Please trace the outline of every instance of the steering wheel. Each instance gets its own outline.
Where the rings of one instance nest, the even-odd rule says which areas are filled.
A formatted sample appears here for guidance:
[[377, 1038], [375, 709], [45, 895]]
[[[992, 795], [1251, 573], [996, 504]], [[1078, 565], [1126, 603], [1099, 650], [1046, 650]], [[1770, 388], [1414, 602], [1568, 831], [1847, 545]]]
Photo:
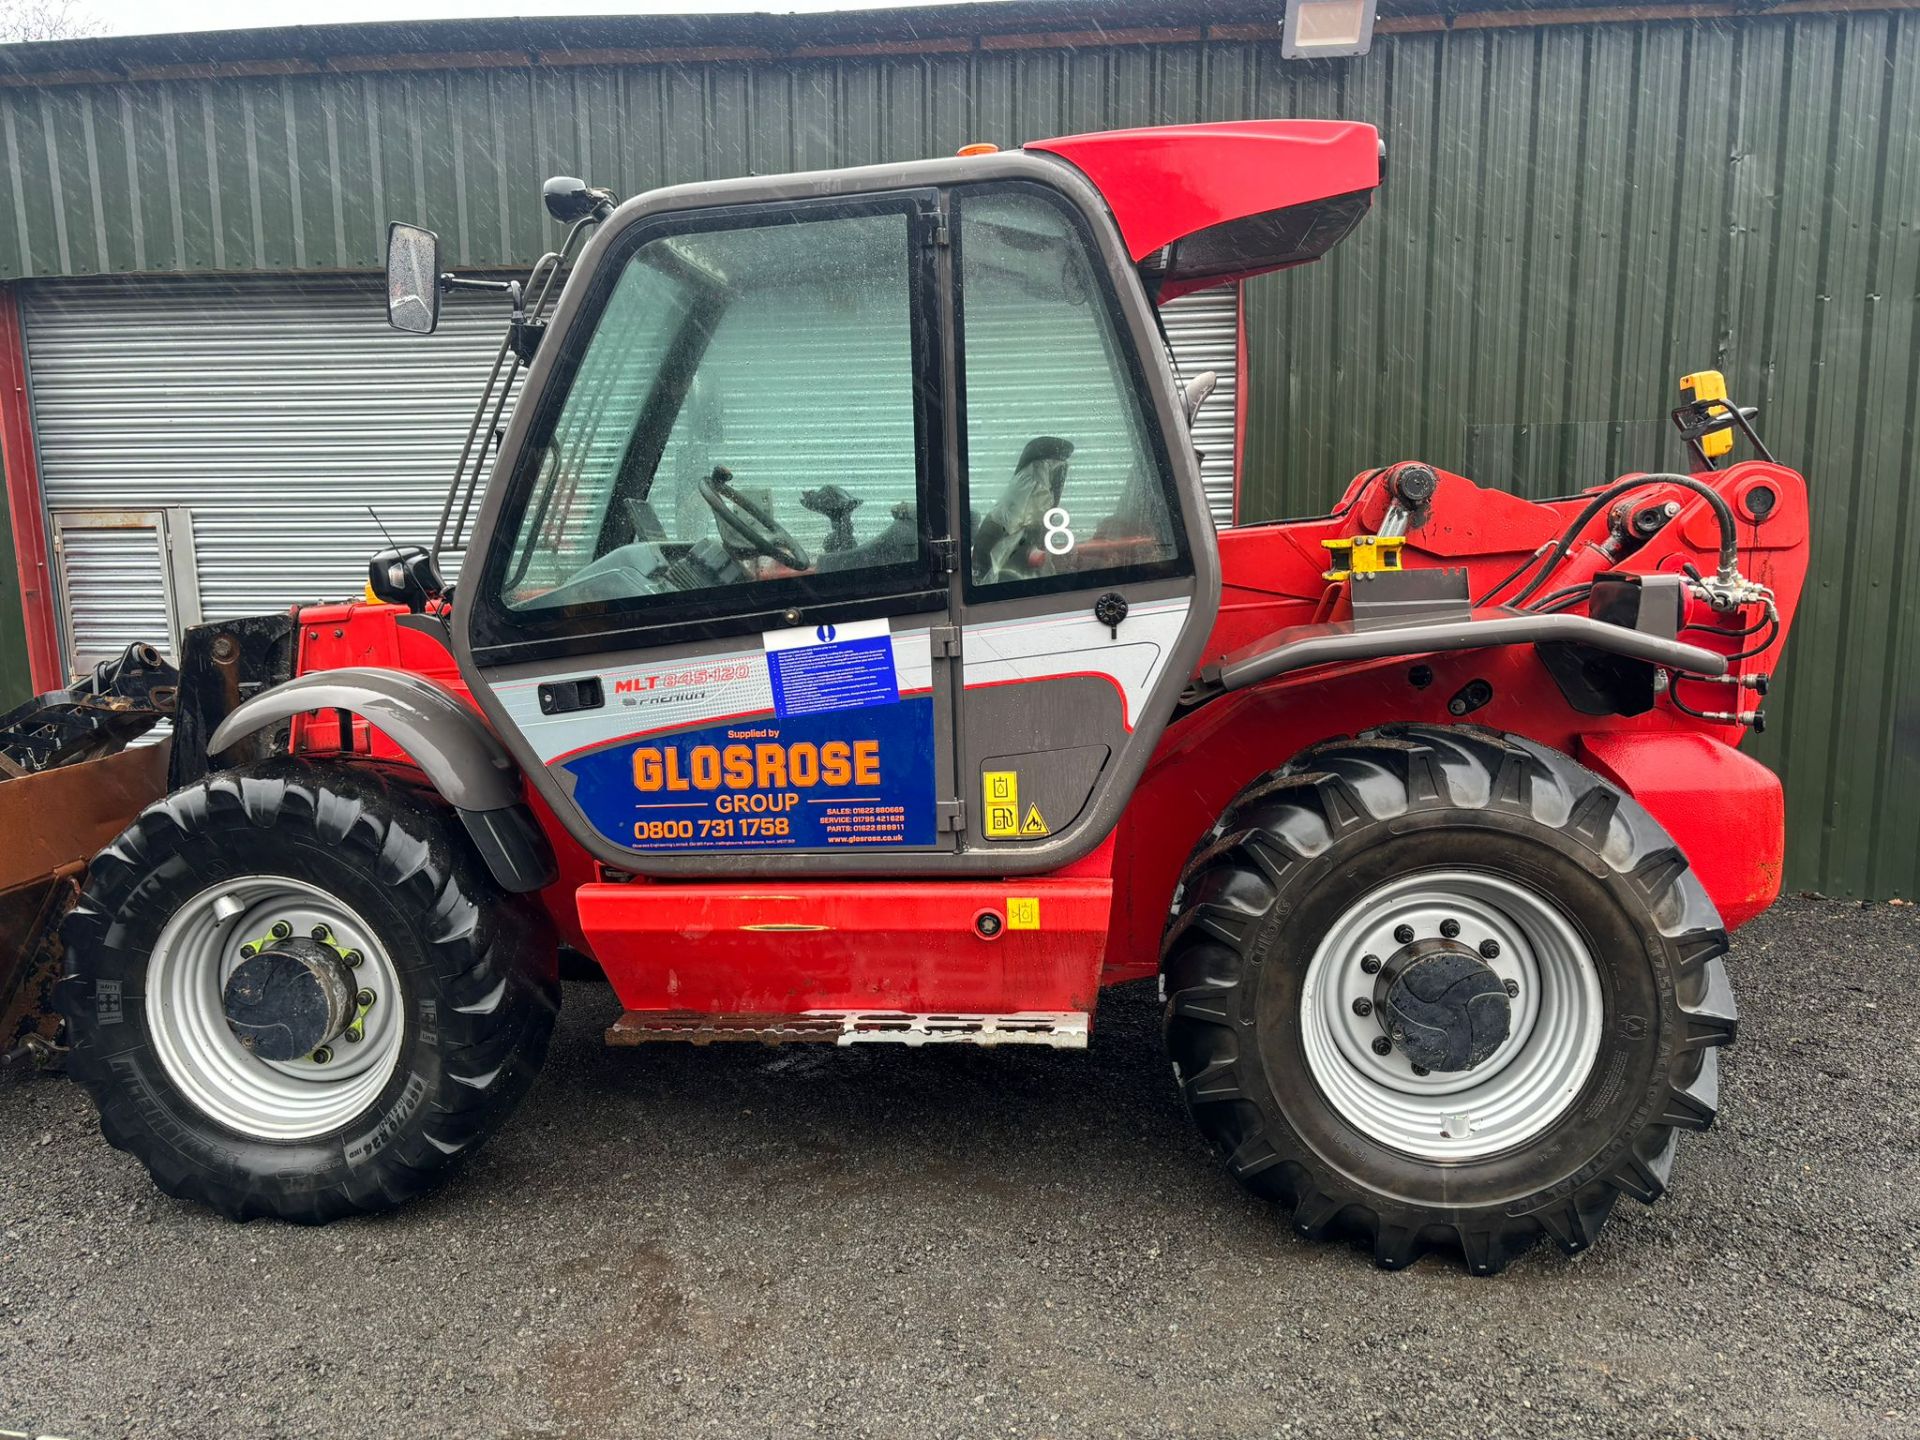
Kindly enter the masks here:
[[723, 541], [729, 549], [741, 548], [752, 554], [772, 559], [791, 570], [804, 571], [813, 569], [813, 558], [789, 531], [758, 505], [732, 488], [732, 473], [723, 466], [717, 465], [710, 476], [698, 481], [698, 492], [715, 514]]

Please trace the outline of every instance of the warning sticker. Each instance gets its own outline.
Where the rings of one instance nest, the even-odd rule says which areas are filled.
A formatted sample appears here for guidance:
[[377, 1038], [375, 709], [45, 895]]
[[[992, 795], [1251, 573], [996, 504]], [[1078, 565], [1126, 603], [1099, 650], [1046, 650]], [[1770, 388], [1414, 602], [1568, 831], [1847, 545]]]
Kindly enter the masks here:
[[886, 619], [774, 630], [763, 635], [776, 716], [783, 718], [897, 703], [899, 694], [892, 639]]
[[987, 838], [1000, 839], [1019, 838], [1018, 773], [1011, 771], [983, 771], [982, 778], [984, 815], [983, 832]]
[[1038, 808], [1036, 804], [1029, 804], [1020, 828], [1020, 836], [1026, 837], [1044, 836], [1050, 834], [1050, 828]]
[[1007, 927], [1011, 930], [1040, 930], [1040, 921], [1039, 902], [1037, 897], [1009, 897], [1007, 901]]

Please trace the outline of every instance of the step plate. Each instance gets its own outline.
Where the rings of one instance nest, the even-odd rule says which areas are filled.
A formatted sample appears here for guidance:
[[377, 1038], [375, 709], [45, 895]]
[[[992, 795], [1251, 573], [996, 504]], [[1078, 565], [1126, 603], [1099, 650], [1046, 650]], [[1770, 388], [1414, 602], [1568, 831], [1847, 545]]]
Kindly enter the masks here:
[[915, 1046], [932, 1044], [1035, 1045], [1061, 1049], [1086, 1049], [1091, 1021], [1087, 1012], [1024, 1012], [1012, 1014], [910, 1014], [898, 1012], [817, 1011], [794, 1015], [709, 1015], [690, 1012], [628, 1012], [605, 1031], [606, 1044], [623, 1046], [672, 1041], [702, 1045], [716, 1042], [749, 1041], [770, 1045], [793, 1043], [830, 1043], [845, 1046], [870, 1043], [891, 1043]]

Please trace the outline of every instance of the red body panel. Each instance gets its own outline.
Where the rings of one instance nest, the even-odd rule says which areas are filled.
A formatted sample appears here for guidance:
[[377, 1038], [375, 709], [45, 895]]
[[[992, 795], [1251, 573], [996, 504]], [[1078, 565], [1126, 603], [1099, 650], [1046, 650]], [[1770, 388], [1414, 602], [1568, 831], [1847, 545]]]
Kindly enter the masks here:
[[[825, 1010], [924, 1013], [1092, 1012], [1097, 992], [1111, 904], [1111, 880], [1094, 876], [995, 882], [885, 881], [590, 884], [578, 890], [578, 912], [588, 940], [626, 1009], [636, 1012], [783, 1015]], [[989, 939], [975, 932], [976, 915], [1008, 916], [1015, 900], [1032, 901], [1037, 929], [1005, 928]]]
[[[1588, 716], [1574, 711], [1530, 646], [1387, 659], [1305, 671], [1217, 700], [1171, 726], [1120, 823], [1114, 930], [1107, 957], [1109, 981], [1152, 975], [1172, 887], [1193, 846], [1239, 788], [1317, 741], [1396, 721], [1462, 723], [1447, 703], [1471, 679], [1488, 681], [1494, 698], [1464, 720], [1535, 739], [1592, 764], [1596, 755], [1680, 842], [1730, 928], [1757, 914], [1776, 894], [1785, 844], [1778, 780], [1734, 751], [1745, 727], [1709, 724], [1683, 715], [1664, 699], [1642, 717]], [[1220, 535], [1223, 605], [1203, 664], [1302, 624], [1346, 617], [1345, 587], [1326, 583], [1324, 538], [1376, 530], [1388, 499], [1363, 475], [1329, 517], [1236, 529]], [[1430, 523], [1411, 531], [1403, 554], [1406, 567], [1467, 567], [1470, 593], [1478, 597], [1566, 528], [1588, 497], [1537, 504], [1441, 471]], [[1776, 591], [1782, 620], [1779, 637], [1763, 652], [1733, 665], [1737, 674], [1771, 673], [1776, 667], [1805, 573], [1808, 531], [1804, 483], [1784, 466], [1751, 462], [1697, 476], [1736, 502], [1742, 569]], [[1718, 533], [1707, 501], [1684, 489], [1651, 487], [1634, 502], [1673, 498], [1683, 504], [1680, 515], [1643, 548], [1618, 564], [1591, 544], [1575, 546], [1548, 588], [1581, 582], [1604, 570], [1673, 571], [1689, 563], [1711, 572]], [[1778, 503], [1763, 524], [1748, 521], [1737, 500], [1761, 483], [1775, 490]], [[1679, 784], [1674, 769], [1686, 755], [1710, 758], [1715, 779]], [[1748, 642], [1690, 628], [1683, 637], [1733, 655]], [[1594, 543], [1607, 536], [1604, 510], [1584, 533]], [[1424, 688], [1411, 683], [1416, 664], [1433, 674]], [[1728, 687], [1714, 686], [1706, 698], [1726, 700]]]
[[1708, 735], [1696, 732], [1622, 732], [1582, 734], [1574, 757], [1634, 795], [1659, 821], [1683, 852], [1731, 931], [1761, 913], [1779, 895], [1785, 820], [1784, 795], [1778, 778], [1766, 767]]
[[[624, 879], [611, 884], [532, 791], [526, 798], [555, 846], [562, 876], [541, 895], [564, 940], [598, 957], [630, 1010], [776, 1014], [808, 1009], [991, 1013], [1088, 1009], [1097, 984], [1153, 975], [1171, 894], [1187, 856], [1236, 791], [1319, 740], [1394, 721], [1461, 722], [1447, 703], [1470, 679], [1487, 681], [1493, 698], [1464, 720], [1528, 737], [1565, 751], [1637, 796], [1682, 848], [1731, 929], [1758, 914], [1777, 894], [1785, 835], [1781, 788], [1772, 773], [1736, 751], [1744, 727], [1695, 721], [1663, 700], [1641, 717], [1587, 716], [1574, 711], [1529, 646], [1392, 658], [1297, 673], [1214, 701], [1170, 725], [1116, 832], [1082, 861], [1046, 878], [1008, 882], [856, 881], [755, 886]], [[1301, 625], [1346, 614], [1345, 588], [1324, 581], [1325, 537], [1374, 532], [1387, 503], [1371, 475], [1357, 478], [1332, 516], [1230, 530], [1220, 535], [1223, 603], [1203, 664]], [[1465, 566], [1476, 597], [1561, 533], [1585, 498], [1535, 504], [1441, 471], [1429, 523], [1409, 533], [1406, 567]], [[1804, 486], [1792, 470], [1755, 461], [1700, 475], [1737, 505], [1743, 570], [1776, 591], [1783, 637], [1732, 667], [1738, 675], [1773, 671], [1805, 575], [1808, 530]], [[378, 664], [429, 675], [466, 694], [452, 656], [429, 629], [403, 625], [400, 606], [354, 603], [303, 610], [299, 670]], [[1679, 499], [1682, 513], [1638, 552], [1617, 563], [1596, 548], [1607, 532], [1603, 512], [1553, 577], [1554, 589], [1608, 570], [1711, 569], [1717, 532], [1704, 499], [1673, 486], [1635, 499]], [[1042, 899], [1042, 929], [981, 940], [973, 916], [1020, 895]], [[321, 756], [342, 748], [338, 717], [324, 714], [295, 721], [294, 747]], [[357, 754], [405, 760], [387, 737], [356, 720], [351, 745]], [[1759, 484], [1778, 496], [1764, 524], [1747, 519], [1740, 500]], [[1691, 627], [1684, 638], [1734, 653], [1749, 641]], [[1715, 616], [1689, 614], [1689, 625], [1712, 627]]]

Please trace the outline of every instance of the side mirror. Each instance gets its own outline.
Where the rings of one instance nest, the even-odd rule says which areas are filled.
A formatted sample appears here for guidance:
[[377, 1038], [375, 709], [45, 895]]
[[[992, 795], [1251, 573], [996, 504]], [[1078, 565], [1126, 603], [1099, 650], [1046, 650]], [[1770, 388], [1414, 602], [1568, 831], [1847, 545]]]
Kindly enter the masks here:
[[437, 327], [441, 294], [437, 234], [424, 228], [400, 222], [389, 224], [387, 252], [387, 313], [390, 326], [414, 334], [432, 334]]

